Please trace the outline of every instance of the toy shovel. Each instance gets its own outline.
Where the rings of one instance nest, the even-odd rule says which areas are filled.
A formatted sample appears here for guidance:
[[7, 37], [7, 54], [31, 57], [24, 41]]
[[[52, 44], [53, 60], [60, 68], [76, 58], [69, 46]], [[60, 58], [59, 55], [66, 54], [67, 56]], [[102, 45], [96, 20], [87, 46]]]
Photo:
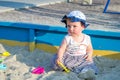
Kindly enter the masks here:
[[0, 56], [5, 56], [6, 57], [12, 55], [8, 52], [2, 52], [4, 53], [0, 53]]
[[60, 62], [58, 62], [58, 65], [65, 70], [65, 72], [69, 73], [70, 71], [67, 67]]

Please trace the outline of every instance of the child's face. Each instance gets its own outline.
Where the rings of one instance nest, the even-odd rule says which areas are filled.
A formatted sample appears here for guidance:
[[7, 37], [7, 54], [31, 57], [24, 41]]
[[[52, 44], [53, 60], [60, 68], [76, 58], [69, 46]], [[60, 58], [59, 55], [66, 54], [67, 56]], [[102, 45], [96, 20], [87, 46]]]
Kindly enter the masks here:
[[67, 24], [68, 34], [71, 35], [79, 35], [84, 29], [84, 24], [83, 26], [81, 22], [71, 22], [70, 19], [67, 19]]

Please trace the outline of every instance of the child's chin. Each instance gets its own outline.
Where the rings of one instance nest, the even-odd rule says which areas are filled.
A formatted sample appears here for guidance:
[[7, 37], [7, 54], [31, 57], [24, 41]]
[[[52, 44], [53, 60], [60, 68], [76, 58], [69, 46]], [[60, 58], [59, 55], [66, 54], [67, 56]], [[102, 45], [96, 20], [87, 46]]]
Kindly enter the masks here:
[[72, 36], [72, 34], [68, 34], [71, 36]]

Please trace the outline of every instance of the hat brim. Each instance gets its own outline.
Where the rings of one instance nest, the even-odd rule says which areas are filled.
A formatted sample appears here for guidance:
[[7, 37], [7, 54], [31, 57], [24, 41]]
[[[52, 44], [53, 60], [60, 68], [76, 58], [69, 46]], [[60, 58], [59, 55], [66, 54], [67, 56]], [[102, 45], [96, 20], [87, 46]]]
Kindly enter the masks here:
[[62, 22], [66, 24], [66, 19], [68, 18], [72, 21], [70, 22], [82, 22], [84, 24], [85, 28], [89, 26], [89, 25], [85, 20], [72, 16], [69, 17], [66, 15], [64, 16], [63, 17], [61, 21]]

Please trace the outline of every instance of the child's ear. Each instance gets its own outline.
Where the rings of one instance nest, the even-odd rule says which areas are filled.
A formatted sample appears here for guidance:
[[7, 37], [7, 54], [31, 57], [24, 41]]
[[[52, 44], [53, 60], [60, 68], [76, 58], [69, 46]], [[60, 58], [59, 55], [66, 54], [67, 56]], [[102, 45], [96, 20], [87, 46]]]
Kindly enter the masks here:
[[82, 29], [82, 32], [85, 28], [85, 26], [83, 25], [81, 25]]
[[82, 28], [85, 28], [84, 23], [82, 22], [80, 22]]
[[82, 24], [81, 27], [84, 28], [86, 27]]

